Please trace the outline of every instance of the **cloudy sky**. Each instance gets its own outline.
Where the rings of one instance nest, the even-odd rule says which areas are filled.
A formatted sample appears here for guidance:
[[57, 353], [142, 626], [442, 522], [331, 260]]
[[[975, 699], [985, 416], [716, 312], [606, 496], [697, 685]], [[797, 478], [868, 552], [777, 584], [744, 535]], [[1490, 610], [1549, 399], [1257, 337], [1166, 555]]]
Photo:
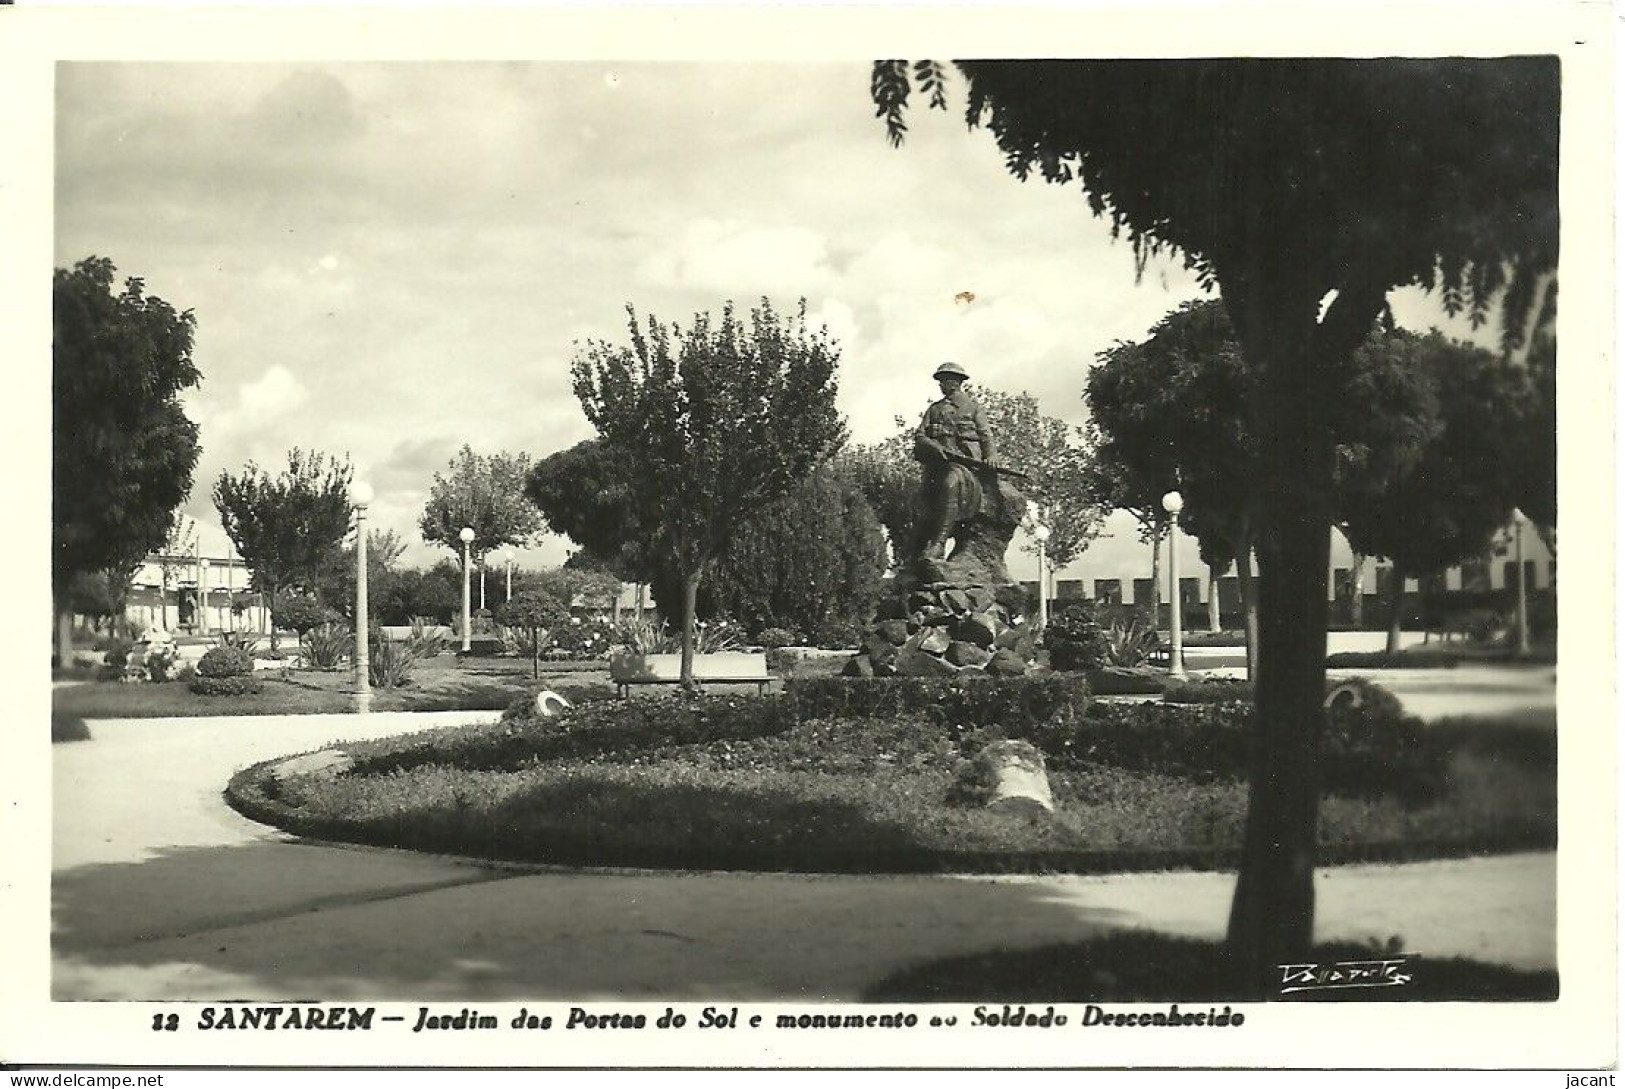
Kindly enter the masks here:
[[[1153, 263], [1137, 281], [1129, 246], [1113, 242], [1076, 191], [1010, 179], [987, 132], [967, 132], [959, 114], [914, 110], [905, 148], [892, 150], [868, 99], [868, 65], [473, 63], [318, 65], [77, 63], [58, 66], [56, 264], [102, 254], [178, 307], [195, 310], [202, 388], [187, 399], [204, 447], [188, 512], [199, 520], [205, 549], [225, 547], [208, 491], [217, 474], [253, 460], [274, 469], [291, 446], [349, 455], [378, 492], [373, 520], [410, 538], [409, 563], [436, 557], [415, 531], [431, 477], [462, 445], [543, 456], [593, 435], [568, 387], [573, 342], [624, 334], [626, 303], [669, 321], [766, 296], [785, 309], [801, 298], [842, 345], [841, 405], [858, 442], [885, 437], [898, 414], [915, 419], [935, 392], [928, 375], [938, 360], [957, 358], [980, 383], [1035, 393], [1047, 413], [1081, 423], [1083, 380], [1096, 353], [1119, 339], [1140, 338], [1163, 313], [1202, 291], [1175, 262]], [[1439, 320], [1426, 300], [1401, 300], [1407, 325]], [[525, 556], [530, 563], [558, 563], [566, 543], [550, 538]]]

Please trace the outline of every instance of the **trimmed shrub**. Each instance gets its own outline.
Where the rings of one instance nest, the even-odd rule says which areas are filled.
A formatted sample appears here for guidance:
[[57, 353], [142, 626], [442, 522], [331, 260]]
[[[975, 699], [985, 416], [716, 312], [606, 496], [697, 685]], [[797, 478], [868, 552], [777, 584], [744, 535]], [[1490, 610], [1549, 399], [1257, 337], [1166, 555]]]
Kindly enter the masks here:
[[1048, 721], [1063, 725], [1081, 720], [1091, 699], [1088, 683], [1077, 675], [1040, 675], [1010, 678], [967, 673], [953, 678], [910, 678], [794, 677], [786, 679], [785, 695], [798, 719], [823, 718], [863, 718], [913, 715], [930, 724], [946, 727], [999, 727], [1010, 729]]
[[1392, 654], [1385, 652], [1341, 652], [1328, 655], [1326, 663], [1328, 668], [1386, 669], [1401, 668], [1421, 669], [1454, 668], [1460, 664], [1461, 655], [1453, 650], [1405, 650]]
[[104, 649], [103, 662], [111, 670], [116, 670], [121, 675], [128, 662], [129, 656], [134, 647], [133, 641], [122, 637], [112, 637], [106, 640], [105, 646], [97, 649]]
[[1096, 695], [1162, 694], [1170, 682], [1166, 671], [1143, 666], [1137, 667], [1103, 666], [1086, 670], [1090, 687]]
[[1211, 678], [1207, 679], [1171, 682], [1164, 688], [1163, 701], [1172, 704], [1205, 704], [1239, 702], [1251, 703], [1254, 699], [1254, 687], [1251, 681], [1240, 679]]
[[226, 678], [248, 676], [254, 672], [253, 659], [250, 653], [240, 648], [216, 647], [207, 651], [197, 663], [196, 671], [201, 678]]
[[410, 735], [369, 746], [370, 754], [359, 757], [352, 775], [375, 775], [433, 764], [468, 770], [516, 770], [537, 761], [578, 759], [605, 753], [771, 736], [790, 728], [795, 722], [789, 703], [775, 696], [721, 696], [689, 701], [657, 699], [614, 700], [590, 697], [561, 718], [544, 718], [535, 712], [534, 697], [514, 701], [497, 724]]
[[797, 639], [794, 633], [782, 627], [770, 627], [761, 631], [756, 638], [756, 642], [766, 650], [770, 652], [789, 646], [798, 645]]
[[1089, 605], [1074, 604], [1066, 607], [1050, 618], [1043, 632], [1043, 644], [1048, 651], [1051, 668], [1060, 671], [1083, 671], [1099, 667], [1106, 659], [1106, 633], [1095, 609]]
[[257, 694], [262, 690], [262, 682], [253, 675], [219, 676], [199, 675], [190, 682], [189, 689], [195, 693], [207, 696], [231, 696]]
[[341, 619], [336, 611], [312, 597], [290, 593], [277, 596], [272, 605], [272, 618], [277, 628], [283, 630], [293, 630], [303, 638], [306, 633], [325, 624]]

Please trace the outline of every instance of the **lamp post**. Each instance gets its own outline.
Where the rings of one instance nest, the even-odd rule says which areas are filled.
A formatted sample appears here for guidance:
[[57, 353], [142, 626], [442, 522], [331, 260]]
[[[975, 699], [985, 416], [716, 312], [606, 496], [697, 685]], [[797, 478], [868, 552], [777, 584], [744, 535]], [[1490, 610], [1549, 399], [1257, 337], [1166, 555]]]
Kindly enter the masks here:
[[207, 634], [209, 626], [208, 605], [209, 596], [208, 591], [208, 574], [210, 566], [210, 560], [205, 557], [199, 557], [198, 564], [198, 576], [199, 598], [198, 606], [199, 624], [203, 634]]
[[1183, 507], [1183, 499], [1178, 491], [1170, 491], [1163, 496], [1162, 503], [1164, 509], [1170, 516], [1169, 551], [1169, 573], [1171, 588], [1170, 633], [1171, 637], [1169, 672], [1172, 677], [1181, 678], [1185, 676], [1182, 648], [1182, 627], [1178, 551], [1178, 515]]
[[1526, 518], [1521, 510], [1515, 509], [1513, 513], [1514, 552], [1516, 567], [1516, 612], [1517, 648], [1519, 654], [1526, 654], [1530, 651], [1527, 608], [1527, 586], [1523, 540], [1523, 529]]
[[512, 571], [517, 558], [516, 551], [511, 548], [505, 553], [506, 569], [505, 603], [511, 601], [512, 593]]
[[359, 712], [369, 712], [371, 695], [370, 684], [367, 535], [366, 518], [367, 508], [373, 497], [373, 488], [364, 481], [354, 481], [351, 486], [350, 497], [356, 511], [356, 541], [355, 646], [353, 658]]
[[463, 546], [462, 620], [462, 650], [465, 654], [471, 650], [470, 584], [470, 546], [475, 536], [472, 527], [464, 527], [458, 534]]
[[1037, 618], [1039, 630], [1047, 626], [1049, 591], [1047, 573], [1047, 541], [1050, 536], [1050, 530], [1042, 521], [1042, 510], [1035, 502], [1029, 502], [1027, 508], [1027, 517], [1032, 524], [1031, 533], [1037, 545], [1038, 614]]

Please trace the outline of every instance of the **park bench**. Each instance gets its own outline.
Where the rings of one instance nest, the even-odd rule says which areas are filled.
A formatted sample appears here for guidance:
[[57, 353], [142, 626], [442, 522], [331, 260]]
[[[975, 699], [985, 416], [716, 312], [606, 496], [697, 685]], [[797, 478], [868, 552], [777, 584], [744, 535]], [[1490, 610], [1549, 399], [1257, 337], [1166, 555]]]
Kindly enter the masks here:
[[[693, 678], [697, 684], [756, 684], [761, 695], [774, 677], [768, 672], [766, 655], [761, 653], [719, 652], [708, 654], [695, 654], [693, 660]], [[678, 683], [681, 673], [681, 654], [613, 654], [610, 660], [610, 673], [619, 695], [624, 698], [632, 685]]]

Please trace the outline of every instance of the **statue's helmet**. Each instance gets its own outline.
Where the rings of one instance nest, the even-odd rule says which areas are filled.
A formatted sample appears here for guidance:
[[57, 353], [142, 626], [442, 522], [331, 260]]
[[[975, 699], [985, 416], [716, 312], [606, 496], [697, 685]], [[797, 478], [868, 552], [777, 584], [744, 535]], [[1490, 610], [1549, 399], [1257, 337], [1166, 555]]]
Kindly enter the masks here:
[[959, 364], [952, 362], [945, 362], [937, 367], [932, 377], [936, 379], [951, 378], [963, 381], [968, 380], [969, 375]]

